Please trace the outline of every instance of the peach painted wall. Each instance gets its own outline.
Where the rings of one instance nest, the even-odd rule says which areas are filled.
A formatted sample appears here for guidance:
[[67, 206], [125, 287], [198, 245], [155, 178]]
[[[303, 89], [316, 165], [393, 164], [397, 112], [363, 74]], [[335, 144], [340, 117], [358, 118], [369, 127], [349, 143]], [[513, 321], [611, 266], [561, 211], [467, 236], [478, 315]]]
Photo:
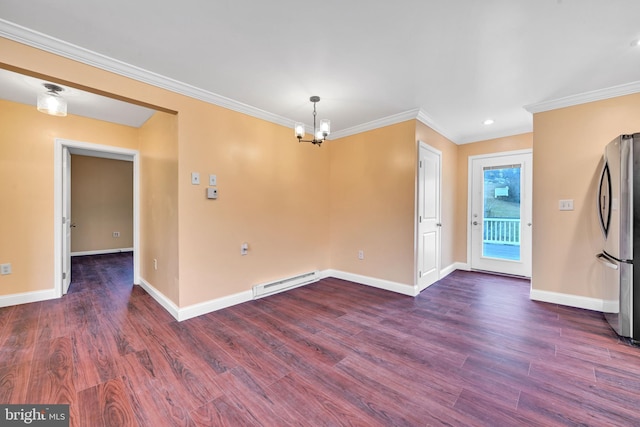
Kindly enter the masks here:
[[[77, 155], [71, 155], [71, 217], [74, 227], [71, 234], [71, 253], [78, 252], [128, 248], [133, 248], [133, 162]], [[115, 231], [120, 233], [119, 238], [112, 237]]]
[[[141, 278], [152, 285], [177, 305], [179, 300], [178, 237], [178, 145], [177, 116], [172, 114], [157, 112], [139, 129], [140, 147], [140, 219]], [[154, 268], [153, 259], [157, 259], [157, 269]]]
[[0, 276], [0, 295], [5, 295], [53, 288], [54, 278], [53, 245], [54, 233], [54, 187], [53, 178], [55, 137], [91, 143], [117, 145], [124, 148], [137, 148], [137, 129], [71, 115], [63, 118], [50, 116], [37, 112], [34, 106], [0, 100], [0, 192], [3, 196], [0, 203], [0, 263], [12, 263], [12, 275]]
[[[181, 141], [179, 148], [180, 262], [180, 305], [184, 306], [250, 289], [254, 285], [313, 270], [323, 270], [329, 268], [329, 147], [298, 143], [290, 129], [195, 100], [186, 100], [179, 110]], [[215, 200], [206, 200], [205, 191], [209, 174], [216, 174], [219, 197]], [[200, 172], [203, 185], [190, 184], [191, 172]], [[240, 248], [243, 241], [249, 244], [248, 255], [240, 256]]]
[[[414, 247], [415, 195], [417, 150], [415, 121], [412, 120], [331, 141], [327, 144], [330, 148], [331, 228], [331, 267], [335, 270], [387, 280], [398, 283], [413, 286], [415, 273]], [[364, 250], [364, 260], [358, 260], [358, 250]]]
[[[178, 306], [185, 306], [249, 290], [252, 285], [284, 277], [312, 269], [327, 269], [329, 265], [329, 150], [297, 143], [290, 129], [238, 113], [10, 41], [0, 37], [0, 49], [3, 53], [2, 61], [10, 66], [45, 74], [57, 79], [177, 111], [177, 143], [178, 197], [177, 204], [166, 209], [178, 209], [178, 248], [169, 250], [179, 254], [179, 283]], [[190, 172], [200, 172], [204, 179], [209, 173], [217, 173], [220, 198], [215, 201], [205, 199], [206, 178], [200, 186], [190, 184]], [[50, 236], [38, 237], [38, 245], [52, 247], [53, 231]], [[241, 242], [249, 242], [249, 255], [240, 256]], [[153, 255], [141, 252], [141, 264], [148, 264]], [[50, 222], [41, 227], [52, 229]]]
[[[640, 93], [546, 112], [534, 114], [533, 187], [533, 221], [534, 225], [533, 244], [533, 265], [532, 288], [539, 291], [547, 291], [599, 299], [603, 297], [601, 290], [602, 267], [596, 260], [595, 255], [601, 251], [602, 237], [597, 220], [595, 201], [602, 156], [605, 145], [620, 134], [640, 132]], [[574, 211], [558, 211], [558, 199], [574, 199]]]
[[466, 144], [458, 146], [458, 157], [456, 169], [457, 169], [458, 180], [455, 192], [456, 216], [457, 232], [455, 238], [455, 244], [456, 250], [455, 259], [461, 262], [468, 262], [467, 255], [468, 198], [469, 196], [468, 179], [469, 157], [474, 156], [527, 149], [531, 149], [533, 145], [533, 133], [523, 134], [493, 139]]
[[464, 245], [464, 252], [466, 258], [466, 242], [460, 241], [457, 237], [459, 233], [459, 225], [456, 214], [457, 210], [457, 197], [458, 185], [460, 178], [458, 168], [459, 147], [429, 127], [420, 122], [416, 122], [416, 139], [442, 152], [442, 178], [441, 185], [442, 189], [441, 200], [441, 269], [445, 269], [455, 263], [465, 261], [457, 255], [462, 252], [460, 245]]

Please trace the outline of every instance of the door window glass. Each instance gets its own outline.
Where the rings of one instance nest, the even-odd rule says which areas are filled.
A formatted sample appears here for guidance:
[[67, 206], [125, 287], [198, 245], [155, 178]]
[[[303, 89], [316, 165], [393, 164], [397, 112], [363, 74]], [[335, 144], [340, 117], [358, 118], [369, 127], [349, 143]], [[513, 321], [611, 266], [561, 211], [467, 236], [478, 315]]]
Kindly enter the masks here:
[[520, 245], [521, 229], [521, 205], [520, 201], [521, 183], [521, 165], [507, 165], [505, 166], [487, 167], [483, 169], [484, 202], [482, 231], [483, 241], [482, 249], [484, 257], [508, 260], [519, 261], [521, 257]]

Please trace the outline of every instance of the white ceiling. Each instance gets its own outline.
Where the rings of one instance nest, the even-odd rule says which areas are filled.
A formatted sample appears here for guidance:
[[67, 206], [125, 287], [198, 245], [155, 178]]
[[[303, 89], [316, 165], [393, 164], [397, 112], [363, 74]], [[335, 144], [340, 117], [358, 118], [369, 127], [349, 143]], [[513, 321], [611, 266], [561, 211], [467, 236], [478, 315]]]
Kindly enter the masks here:
[[[532, 130], [532, 116], [522, 107], [568, 97], [609, 93], [604, 89], [619, 87], [640, 92], [640, 48], [631, 46], [632, 41], [640, 38], [640, 0], [403, 0], [374, 2], [369, 0], [273, 0], [269, 1], [245, 0], [113, 0], [93, 3], [85, 0], [1, 0], [0, 19], [33, 30], [87, 50], [192, 87], [294, 121], [311, 122], [310, 95], [319, 95], [318, 118], [331, 118], [333, 133], [410, 111], [420, 111], [436, 129], [455, 142], [463, 143], [524, 132]], [[482, 124], [487, 117], [496, 120], [490, 127]]]

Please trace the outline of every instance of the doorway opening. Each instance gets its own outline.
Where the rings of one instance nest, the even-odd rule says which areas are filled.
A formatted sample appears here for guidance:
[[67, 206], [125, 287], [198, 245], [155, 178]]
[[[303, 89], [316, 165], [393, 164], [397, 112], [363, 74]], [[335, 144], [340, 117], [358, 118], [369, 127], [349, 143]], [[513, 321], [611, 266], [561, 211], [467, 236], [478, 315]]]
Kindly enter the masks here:
[[134, 150], [57, 138], [55, 141], [54, 158], [54, 287], [56, 295], [60, 297], [67, 293], [71, 280], [71, 255], [70, 238], [72, 223], [70, 216], [71, 195], [70, 186], [71, 167], [70, 156], [74, 154], [86, 156], [128, 161], [133, 162], [133, 284], [140, 284], [140, 221], [139, 184], [139, 152]]

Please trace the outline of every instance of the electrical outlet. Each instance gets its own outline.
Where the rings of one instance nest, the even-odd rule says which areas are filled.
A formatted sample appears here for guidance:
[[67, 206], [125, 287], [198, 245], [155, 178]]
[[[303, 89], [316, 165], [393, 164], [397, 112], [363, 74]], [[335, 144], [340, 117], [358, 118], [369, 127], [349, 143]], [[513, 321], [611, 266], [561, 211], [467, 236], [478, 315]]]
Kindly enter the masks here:
[[158, 267], [157, 259], [153, 259], [153, 265], [155, 271], [156, 269], [157, 271]]
[[359, 250], [358, 253], [358, 258], [359, 260], [363, 260], [364, 258], [364, 252], [363, 250]]
[[12, 273], [11, 265], [10, 263], [6, 263], [4, 264], [0, 264], [0, 275], [8, 275]]
[[574, 210], [573, 199], [561, 199], [563, 200], [559, 200], [559, 210], [564, 211], [570, 211]]
[[116, 231], [115, 230], [112, 234], [113, 238], [119, 238], [120, 236], [120, 232]]

